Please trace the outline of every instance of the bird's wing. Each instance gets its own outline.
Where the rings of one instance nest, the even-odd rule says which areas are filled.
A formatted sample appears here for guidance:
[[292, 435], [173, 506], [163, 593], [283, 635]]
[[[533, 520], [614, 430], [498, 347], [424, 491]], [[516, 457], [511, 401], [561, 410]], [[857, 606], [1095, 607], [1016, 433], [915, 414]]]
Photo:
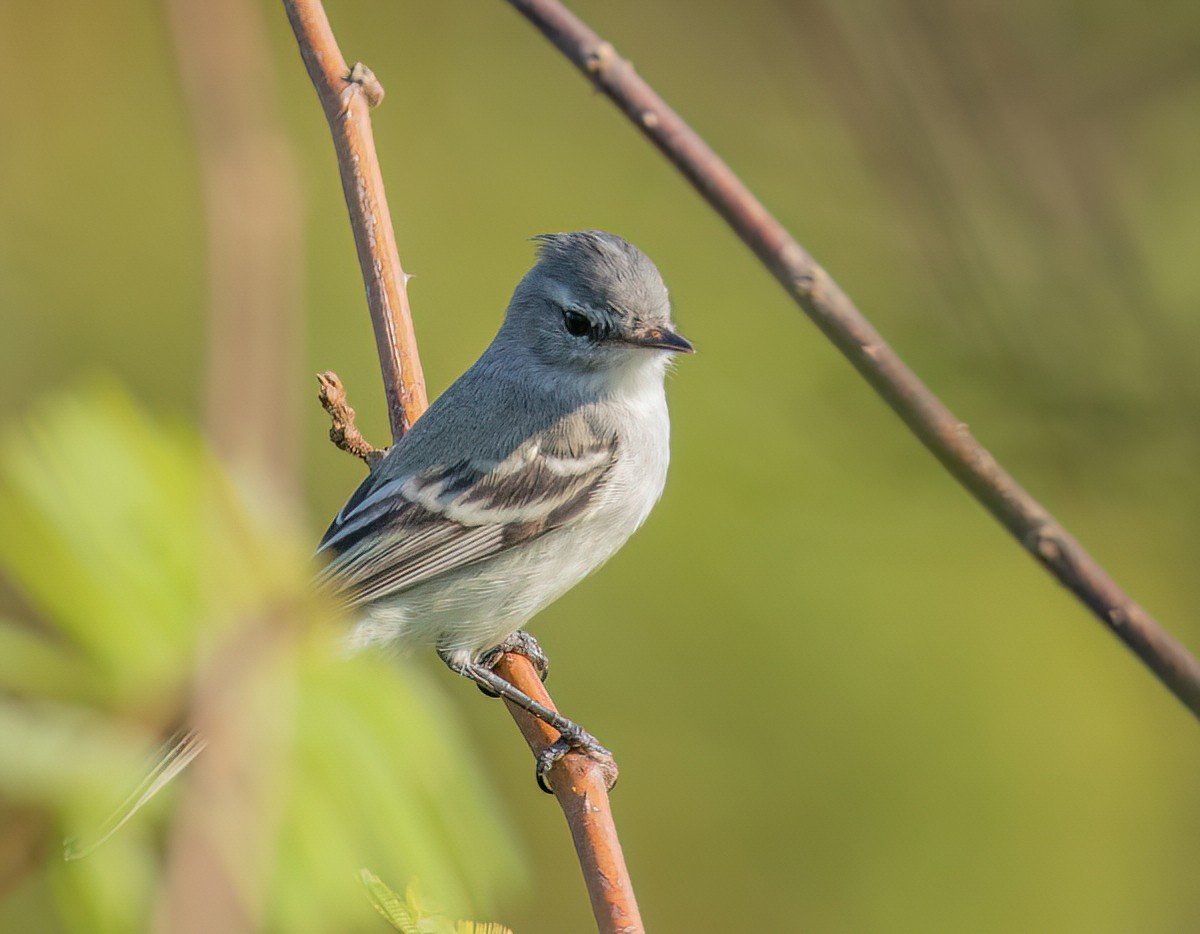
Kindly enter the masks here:
[[561, 424], [526, 441], [503, 460], [480, 463], [467, 459], [397, 476], [386, 476], [386, 464], [362, 484], [335, 519], [318, 548], [318, 555], [330, 558], [319, 578], [351, 606], [369, 603], [442, 574], [483, 560], [568, 523], [585, 513], [610, 476], [617, 449], [616, 437], [577, 421], [565, 431]]

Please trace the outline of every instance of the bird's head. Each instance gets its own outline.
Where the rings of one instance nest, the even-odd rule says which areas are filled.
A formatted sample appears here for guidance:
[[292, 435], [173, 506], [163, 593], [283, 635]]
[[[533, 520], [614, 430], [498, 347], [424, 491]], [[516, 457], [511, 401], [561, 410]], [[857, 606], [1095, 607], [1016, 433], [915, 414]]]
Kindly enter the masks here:
[[652, 367], [660, 370], [670, 355], [693, 352], [692, 344], [675, 330], [667, 290], [655, 265], [636, 247], [620, 237], [601, 231], [592, 230], [569, 233], [549, 234], [533, 238], [539, 243], [538, 261], [517, 287], [510, 305], [503, 330], [534, 354], [541, 364], [555, 369], [601, 373], [606, 370], [625, 371]]

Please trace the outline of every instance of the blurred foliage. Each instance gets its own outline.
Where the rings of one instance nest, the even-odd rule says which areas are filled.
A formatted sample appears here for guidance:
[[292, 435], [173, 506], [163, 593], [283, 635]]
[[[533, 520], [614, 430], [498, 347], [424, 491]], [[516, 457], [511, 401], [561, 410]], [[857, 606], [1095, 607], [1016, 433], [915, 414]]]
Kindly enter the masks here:
[[513, 934], [510, 929], [497, 924], [462, 921], [453, 923], [422, 908], [419, 898], [411, 885], [403, 898], [394, 892], [373, 873], [365, 869], [360, 872], [360, 878], [376, 909], [397, 930], [405, 934]]
[[[490, 338], [539, 232], [599, 226], [627, 235], [657, 261], [672, 291], [681, 328], [700, 348], [671, 378], [674, 466], [664, 501], [629, 547], [533, 623], [553, 662], [557, 701], [615, 751], [623, 771], [614, 806], [650, 929], [719, 932], [758, 927], [823, 931], [1172, 932], [1195, 927], [1195, 866], [1200, 856], [1199, 748], [1194, 720], [946, 477], [661, 158], [505, 4], [329, 0], [327, 8], [346, 56], [369, 63], [389, 92], [373, 119], [432, 392], [466, 368]], [[1200, 649], [1200, 418], [1200, 262], [1200, 120], [1200, 5], [1182, 0], [953, 3], [910, 0], [573, 0], [572, 4], [722, 153], [984, 443], [1185, 643]], [[203, 394], [204, 225], [195, 152], [160, 7], [144, 0], [58, 12], [43, 4], [7, 4], [0, 16], [0, 135], [0, 363], [10, 412], [94, 370], [112, 371], [153, 409], [195, 423]], [[327, 130], [277, 5], [263, 3], [306, 194], [308, 358], [290, 390], [310, 398], [312, 371], [337, 369], [374, 440], [387, 435], [375, 353]], [[485, 753], [507, 809], [518, 813], [539, 889], [455, 917], [501, 917], [522, 934], [588, 930], [588, 905], [557, 808], [532, 792], [528, 755], [502, 711], [429, 663], [402, 677], [433, 705], [443, 685]], [[361, 466], [331, 449], [315, 402], [303, 424], [308, 514], [320, 527], [360, 479]], [[10, 896], [0, 920], [37, 916], [54, 897], [40, 876]], [[409, 877], [359, 853], [355, 862], [400, 885]], [[169, 659], [145, 652], [143, 675], [170, 672]], [[135, 690], [90, 673], [135, 708]], [[15, 592], [0, 598], [14, 617], [24, 605]], [[697, 897], [719, 879], [722, 898]]]
[[[190, 431], [153, 424], [121, 393], [110, 388], [39, 405], [26, 428], [9, 431], [0, 450], [0, 563], [44, 625], [0, 624], [0, 799], [6, 811], [37, 809], [62, 836], [89, 838], [141, 775], [158, 736], [184, 715], [205, 719], [211, 743], [191, 769], [230, 752], [216, 748], [218, 739], [256, 739], [224, 799], [205, 799], [201, 837], [219, 851], [267, 853], [261, 863], [231, 857], [226, 870], [273, 931], [378, 930], [353, 874], [365, 860], [399, 878], [415, 878], [457, 912], [494, 902], [497, 887], [514, 883], [514, 846], [463, 752], [464, 739], [417, 672], [379, 658], [340, 658], [335, 615], [311, 592], [308, 544], [276, 505], [238, 493]], [[41, 865], [26, 868], [45, 875], [64, 929], [89, 932], [142, 930], [164, 888], [179, 884], [168, 864], [182, 854], [155, 838], [159, 822], [140, 814], [88, 857], [68, 862], [42, 839]], [[4, 929], [34, 931], [41, 928], [27, 904], [20, 914], [0, 911]], [[228, 806], [261, 781], [267, 793], [248, 813]], [[239, 686], [241, 663], [253, 669], [251, 691]], [[178, 834], [186, 809], [166, 829]], [[230, 814], [251, 818], [230, 828]]]

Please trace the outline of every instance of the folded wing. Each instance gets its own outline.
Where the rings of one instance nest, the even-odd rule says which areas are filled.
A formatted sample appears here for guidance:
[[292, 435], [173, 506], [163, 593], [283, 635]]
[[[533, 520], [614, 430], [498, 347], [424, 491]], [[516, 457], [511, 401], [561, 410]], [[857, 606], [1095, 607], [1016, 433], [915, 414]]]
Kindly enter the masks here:
[[333, 522], [319, 546], [318, 554], [330, 558], [319, 578], [350, 606], [365, 604], [502, 552], [585, 516], [610, 477], [617, 447], [615, 435], [601, 431], [576, 415], [525, 442], [502, 461], [480, 462], [465, 460], [389, 477], [387, 462], [365, 480]]

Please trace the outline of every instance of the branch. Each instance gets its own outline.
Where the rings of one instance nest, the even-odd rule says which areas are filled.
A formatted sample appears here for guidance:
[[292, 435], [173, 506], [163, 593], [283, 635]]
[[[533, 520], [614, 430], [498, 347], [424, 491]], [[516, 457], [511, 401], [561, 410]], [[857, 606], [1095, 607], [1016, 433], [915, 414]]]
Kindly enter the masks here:
[[1200, 663], [1143, 608], [1135, 603], [1054, 517], [1022, 488], [904, 363], [830, 277], [793, 238], [706, 143], [657, 94], [612, 47], [556, 0], [508, 0], [600, 89], [676, 167], [743, 240], [806, 313], [955, 478], [1041, 563], [1141, 659], [1193, 714], [1200, 718]]
[[344, 388], [337, 374], [332, 371], [325, 371], [317, 376], [320, 387], [318, 399], [331, 419], [330, 439], [336, 447], [364, 461], [369, 469], [374, 469], [386, 452], [371, 445], [363, 436], [357, 426], [355, 410], [349, 405]]
[[[360, 65], [347, 69], [319, 0], [283, 0], [303, 58], [330, 123], [374, 325], [394, 442], [398, 440], [428, 406], [404, 284], [407, 279], [400, 266], [369, 122], [368, 103], [378, 103], [384, 91], [372, 74]], [[637, 934], [644, 931], [609, 805], [604, 767], [592, 758], [572, 751], [552, 767], [550, 778], [572, 834], [600, 934]], [[354, 428], [353, 413], [335, 376], [326, 373], [322, 379], [322, 400], [335, 423], [330, 432], [338, 446], [368, 461], [379, 455]], [[522, 656], [509, 654], [501, 659], [496, 670], [518, 689], [549, 706], [554, 706], [532, 665]], [[511, 704], [509, 709], [535, 755], [557, 738], [557, 732]]]
[[[573, 753], [562, 758], [551, 768], [548, 778], [569, 826], [600, 934], [643, 934], [644, 928], [616, 830], [609, 799], [607, 779], [604, 768], [589, 756]], [[510, 653], [502, 656], [495, 669], [497, 673], [538, 702], [557, 710], [528, 657]], [[506, 701], [507, 707], [536, 757], [559, 737], [557, 731], [511, 702]]]
[[384, 90], [370, 70], [358, 63], [351, 69], [341, 54], [320, 0], [283, 0], [306, 67], [320, 99], [332, 133], [378, 349], [393, 442], [398, 441], [428, 404], [406, 289], [407, 276], [401, 266], [372, 133], [368, 109], [382, 101]]

